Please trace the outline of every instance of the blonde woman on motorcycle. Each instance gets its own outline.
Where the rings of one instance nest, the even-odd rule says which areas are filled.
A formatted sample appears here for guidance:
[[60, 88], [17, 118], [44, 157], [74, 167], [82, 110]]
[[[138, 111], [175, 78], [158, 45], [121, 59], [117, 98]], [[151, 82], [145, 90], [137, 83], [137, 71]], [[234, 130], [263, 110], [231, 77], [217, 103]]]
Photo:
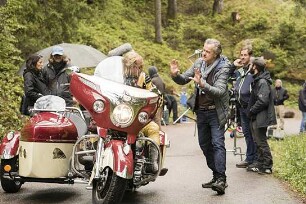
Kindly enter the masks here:
[[[127, 85], [144, 89], [151, 90], [152, 90], [153, 86], [153, 85], [149, 76], [144, 72], [143, 71], [143, 59], [139, 54], [134, 51], [129, 51], [124, 55], [122, 60], [124, 69], [123, 68], [124, 76], [124, 83]], [[151, 139], [158, 145], [160, 145], [159, 128], [159, 126], [153, 121], [152, 121], [144, 127], [141, 131], [144, 135], [148, 136]], [[156, 173], [158, 170], [158, 150], [155, 148], [151, 146], [150, 149], [150, 156], [153, 161], [153, 164], [152, 169], [150, 169], [152, 173]]]

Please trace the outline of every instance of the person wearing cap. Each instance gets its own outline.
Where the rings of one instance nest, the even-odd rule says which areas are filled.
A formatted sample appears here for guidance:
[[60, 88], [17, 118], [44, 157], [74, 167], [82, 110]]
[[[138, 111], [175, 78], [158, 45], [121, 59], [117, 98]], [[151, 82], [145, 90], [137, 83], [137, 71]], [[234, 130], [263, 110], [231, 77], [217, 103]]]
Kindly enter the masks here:
[[64, 99], [66, 103], [67, 106], [72, 106], [74, 105], [73, 98], [69, 90], [70, 76], [69, 72], [67, 69], [69, 65], [70, 60], [69, 59], [64, 53], [64, 49], [60, 46], [54, 46], [50, 55], [48, 64], [44, 67], [42, 71], [43, 75], [46, 80], [48, 86], [51, 91], [51, 94], [54, 95], [58, 96]]
[[[160, 92], [163, 97], [163, 101], [165, 97], [165, 84], [161, 78], [158, 74], [158, 71], [156, 67], [155, 66], [151, 66], [148, 68], [148, 72], [154, 86], [155, 85], [156, 87]], [[159, 126], [161, 130], [161, 123], [163, 111], [163, 106], [160, 106], [158, 109], [156, 114], [154, 118], [154, 120]]]
[[251, 170], [260, 174], [272, 174], [272, 169], [273, 163], [272, 156], [266, 135], [267, 127], [276, 124], [276, 118], [274, 105], [273, 101], [273, 97], [271, 93], [271, 89], [272, 81], [270, 74], [265, 68], [266, 64], [264, 59], [258, 57], [251, 59], [251, 66], [250, 73], [253, 75], [254, 81], [252, 84], [252, 90], [249, 102], [247, 109], [247, 114], [250, 119], [250, 125], [252, 134], [257, 147], [257, 160], [256, 165]]
[[243, 134], [245, 138], [246, 146], [246, 156], [245, 160], [238, 163], [236, 165], [237, 168], [246, 168], [254, 162], [256, 161], [256, 146], [252, 134], [250, 130], [250, 123], [249, 119], [246, 114], [246, 109], [248, 105], [251, 93], [251, 85], [253, 81], [253, 76], [249, 73], [251, 66], [250, 60], [252, 56], [252, 46], [244, 46], [240, 51], [240, 55], [239, 59], [235, 60], [233, 64], [234, 67], [237, 68], [238, 76], [234, 88], [234, 93], [236, 94], [237, 104], [236, 103], [237, 108], [240, 118]]
[[192, 81], [195, 82], [195, 87], [194, 91], [195, 99], [195, 103], [191, 105], [192, 110], [196, 113], [197, 118], [198, 138], [199, 145], [206, 158], [207, 166], [211, 169], [213, 176], [211, 181], [202, 184], [202, 188], [210, 188], [215, 191], [220, 195], [225, 194], [225, 188], [228, 186], [226, 180], [226, 163], [225, 132], [225, 126], [229, 113], [229, 93], [227, 85], [231, 66], [231, 64], [225, 56], [221, 55], [222, 51], [221, 43], [215, 39], [207, 39], [204, 43], [202, 54], [202, 57], [198, 58], [192, 66], [183, 73], [179, 73], [179, 68], [178, 61], [174, 58], [170, 63], [170, 73], [173, 81], [180, 85], [184, 85]]
[[[285, 116], [284, 108], [284, 101], [288, 99], [289, 97], [287, 90], [282, 86], [282, 82], [280, 79], [276, 79], [278, 80], [275, 80], [275, 87], [276, 88], [272, 89], [273, 99], [274, 97], [274, 103], [276, 111], [276, 115], [279, 119], [280, 120], [279, 127], [282, 131], [284, 128], [284, 114]], [[277, 125], [276, 128], [277, 130]]]

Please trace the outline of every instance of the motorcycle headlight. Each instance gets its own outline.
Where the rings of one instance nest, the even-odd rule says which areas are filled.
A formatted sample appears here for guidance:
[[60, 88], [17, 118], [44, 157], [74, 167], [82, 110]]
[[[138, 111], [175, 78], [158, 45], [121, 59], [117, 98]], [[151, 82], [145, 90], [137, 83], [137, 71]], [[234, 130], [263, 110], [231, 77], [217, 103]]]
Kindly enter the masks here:
[[148, 113], [144, 112], [140, 112], [138, 116], [138, 118], [139, 122], [143, 124], [147, 123], [149, 118]]
[[128, 105], [124, 104], [120, 104], [114, 108], [112, 115], [112, 120], [113, 124], [117, 126], [126, 127], [130, 125], [132, 121], [134, 114], [133, 109]]
[[97, 113], [101, 113], [104, 109], [105, 105], [103, 101], [101, 100], [96, 100], [93, 104], [93, 110]]

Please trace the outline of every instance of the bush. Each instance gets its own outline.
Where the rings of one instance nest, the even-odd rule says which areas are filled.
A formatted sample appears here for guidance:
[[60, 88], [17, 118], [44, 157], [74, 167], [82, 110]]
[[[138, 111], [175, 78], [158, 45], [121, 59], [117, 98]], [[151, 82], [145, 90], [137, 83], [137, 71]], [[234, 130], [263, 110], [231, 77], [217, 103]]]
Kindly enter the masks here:
[[302, 134], [296, 136], [286, 137], [284, 140], [280, 141], [271, 140], [270, 143], [273, 156], [274, 164], [274, 175], [279, 178], [289, 183], [290, 187], [292, 187], [294, 191], [301, 193], [303, 197], [306, 197], [306, 156], [305, 158], [306, 152], [306, 134]]

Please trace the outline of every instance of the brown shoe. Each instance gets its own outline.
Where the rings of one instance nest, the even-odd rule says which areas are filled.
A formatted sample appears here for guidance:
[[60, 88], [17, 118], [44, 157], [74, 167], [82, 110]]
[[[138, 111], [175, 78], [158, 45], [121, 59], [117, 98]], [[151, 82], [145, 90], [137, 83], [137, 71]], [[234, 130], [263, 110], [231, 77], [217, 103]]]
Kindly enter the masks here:
[[248, 163], [246, 160], [243, 161], [237, 164], [236, 165], [237, 168], [247, 168], [249, 164]]

